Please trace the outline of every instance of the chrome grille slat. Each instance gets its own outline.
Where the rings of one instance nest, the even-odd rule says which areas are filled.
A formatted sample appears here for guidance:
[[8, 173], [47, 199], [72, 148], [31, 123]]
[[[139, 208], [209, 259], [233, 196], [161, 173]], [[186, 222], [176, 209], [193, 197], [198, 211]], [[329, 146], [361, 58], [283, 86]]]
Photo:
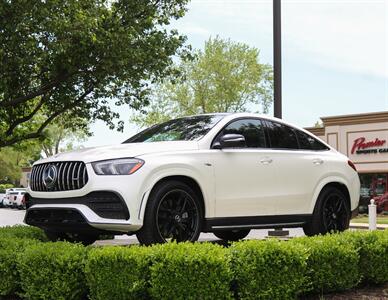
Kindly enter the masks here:
[[74, 184], [72, 176], [74, 171], [75, 166], [76, 165], [72, 163], [71, 166], [70, 170], [69, 168], [69, 173], [70, 189], [73, 190], [74, 188]]
[[87, 180], [86, 165], [85, 167], [84, 165], [83, 174], [83, 185], [85, 185], [87, 181]]
[[[44, 166], [45, 165], [41, 165], [38, 171], [38, 178], [41, 179], [43, 174]], [[38, 189], [39, 191], [43, 190], [43, 184], [41, 180], [38, 180]]]
[[39, 177], [38, 179], [39, 174], [39, 170], [40, 166], [37, 166], [35, 170], [36, 170], [36, 174], [35, 177], [36, 175], [35, 183], [35, 187], [37, 191], [39, 187], [38, 188], [38, 183]]
[[59, 191], [62, 190], [61, 185], [61, 180], [58, 179], [62, 178], [61, 176], [61, 172], [63, 165], [63, 163], [59, 163], [58, 175], [57, 186], [58, 184], [58, 189]]
[[82, 163], [80, 163], [79, 166], [77, 175], [78, 189], [82, 188], [81, 187], [80, 176], [81, 171], [80, 173], [82, 167]]
[[67, 170], [66, 177], [68, 189], [71, 190], [70, 183], [70, 172], [72, 164], [70, 161], [69, 166]]
[[63, 185], [64, 188], [62, 189], [67, 190], [69, 189], [66, 187], [66, 179], [65, 181], [66, 176], [65, 173], [66, 175], [65, 171], [66, 173], [66, 168], [68, 164], [69, 163], [65, 163], [63, 171], [62, 177], [61, 177]]
[[[40, 164], [33, 166], [31, 173], [31, 177], [30, 186], [31, 190], [36, 191], [50, 192], [59, 191], [64, 191], [81, 189], [87, 184], [88, 180], [87, 172], [85, 164], [83, 162], [75, 161], [70, 161], [66, 162], [60, 162], [46, 163]], [[51, 185], [49, 189], [44, 183], [43, 178], [44, 172], [46, 168], [53, 165], [55, 165], [57, 169], [57, 176], [55, 184]]]

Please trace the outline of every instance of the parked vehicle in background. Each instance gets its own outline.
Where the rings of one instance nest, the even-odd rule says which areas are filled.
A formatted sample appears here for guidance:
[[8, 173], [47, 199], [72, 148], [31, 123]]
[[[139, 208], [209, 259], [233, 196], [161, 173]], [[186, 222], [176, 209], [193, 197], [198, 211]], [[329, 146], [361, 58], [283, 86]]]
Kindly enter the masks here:
[[25, 197], [26, 191], [19, 191], [17, 195], [15, 201], [14, 199], [13, 207], [15, 207], [19, 209], [24, 209], [26, 208], [25, 203]]
[[16, 200], [20, 193], [23, 193], [23, 195], [25, 194], [26, 190], [25, 188], [11, 188], [6, 190], [6, 194], [4, 202], [5, 203], [4, 207], [8, 207], [17, 208]]
[[374, 198], [376, 206], [376, 208], [378, 213], [388, 212], [388, 192], [380, 196]]
[[4, 193], [0, 193], [0, 208], [4, 207], [4, 206], [3, 202], [6, 194]]
[[33, 165], [28, 192], [26, 223], [43, 228], [51, 239], [73, 239], [88, 243], [94, 242], [100, 233], [135, 234], [142, 244], [162, 243], [170, 241], [195, 241], [201, 232], [211, 232], [223, 240], [237, 240], [246, 237], [251, 229], [303, 227], [306, 235], [324, 234], [333, 231], [342, 231], [348, 228], [351, 217], [357, 214], [360, 195], [360, 180], [354, 164], [345, 156], [307, 131], [275, 118], [262, 115], [240, 113], [236, 114], [212, 114], [184, 117], [153, 126], [137, 134], [120, 145], [84, 149], [61, 154], [38, 161]]

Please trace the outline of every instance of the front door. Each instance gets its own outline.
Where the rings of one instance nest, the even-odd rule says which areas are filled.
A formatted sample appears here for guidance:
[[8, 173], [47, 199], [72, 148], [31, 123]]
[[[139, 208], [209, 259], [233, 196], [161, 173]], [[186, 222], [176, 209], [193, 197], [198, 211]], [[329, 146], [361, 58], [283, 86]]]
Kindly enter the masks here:
[[216, 187], [216, 217], [251, 216], [274, 215], [276, 211], [276, 203], [274, 203], [273, 177], [272, 159], [270, 153], [266, 148], [266, 142], [264, 130], [261, 119], [240, 119], [229, 124], [218, 135], [214, 142], [225, 134], [240, 134], [244, 136], [246, 141], [246, 147], [217, 150], [213, 157]]

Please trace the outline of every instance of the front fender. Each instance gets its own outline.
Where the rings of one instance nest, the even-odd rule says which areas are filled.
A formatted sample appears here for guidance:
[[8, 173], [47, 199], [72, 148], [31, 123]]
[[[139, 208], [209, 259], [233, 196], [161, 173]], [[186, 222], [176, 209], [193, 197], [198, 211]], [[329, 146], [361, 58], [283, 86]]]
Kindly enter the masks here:
[[164, 165], [152, 171], [146, 179], [144, 180], [142, 188], [143, 193], [139, 211], [138, 216], [139, 220], [143, 220], [145, 211], [149, 198], [152, 189], [157, 183], [165, 178], [173, 176], [183, 176], [188, 177], [195, 181], [198, 185], [202, 193], [204, 202], [205, 209], [204, 213], [206, 218], [214, 212], [214, 203], [210, 199], [214, 199], [214, 181], [213, 170], [210, 171], [209, 168], [205, 173], [201, 170], [199, 170], [190, 165], [178, 164], [172, 164], [170, 165]]

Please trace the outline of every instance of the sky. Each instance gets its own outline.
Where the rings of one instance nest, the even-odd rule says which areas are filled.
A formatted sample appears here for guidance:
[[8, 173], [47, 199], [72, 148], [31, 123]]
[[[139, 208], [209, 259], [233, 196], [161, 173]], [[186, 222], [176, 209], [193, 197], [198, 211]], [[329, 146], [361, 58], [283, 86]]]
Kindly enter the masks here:
[[[312, 126], [322, 117], [327, 116], [380, 111], [388, 110], [388, 0], [282, 0], [282, 81], [283, 119], [302, 127]], [[260, 62], [273, 64], [272, 18], [272, 0], [192, 0], [188, 6], [188, 11], [184, 17], [172, 23], [171, 26], [188, 37], [188, 43], [198, 49], [203, 49], [205, 41], [214, 36], [245, 43], [260, 50]], [[120, 143], [140, 130], [128, 121], [130, 112], [127, 108], [120, 108], [121, 119], [125, 121], [125, 131], [121, 133], [110, 130], [103, 122], [96, 122], [90, 127], [94, 135], [82, 144], [86, 147]]]

